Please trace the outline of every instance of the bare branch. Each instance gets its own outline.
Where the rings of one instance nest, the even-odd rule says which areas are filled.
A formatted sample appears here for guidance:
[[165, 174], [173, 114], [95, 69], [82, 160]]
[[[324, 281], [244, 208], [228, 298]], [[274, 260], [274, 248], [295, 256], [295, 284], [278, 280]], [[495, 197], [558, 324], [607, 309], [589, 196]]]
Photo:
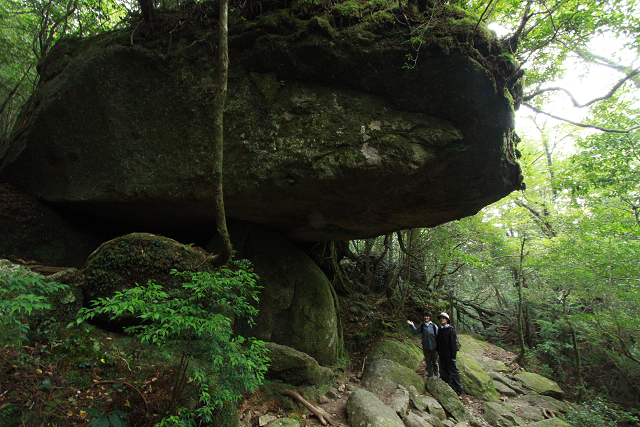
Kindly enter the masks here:
[[627, 80], [632, 79], [636, 76], [640, 74], [640, 67], [635, 69], [630, 72], [623, 78], [615, 84], [609, 92], [603, 96], [594, 99], [583, 104], [580, 104], [569, 91], [563, 88], [559, 87], [553, 87], [549, 88], [541, 89], [531, 94], [524, 97], [522, 101], [526, 102], [541, 94], [546, 92], [559, 91], [563, 92], [569, 96], [574, 106], [578, 108], [582, 108], [587, 107], [595, 103], [612, 97], [615, 93]]
[[527, 103], [523, 103], [523, 105], [536, 112], [547, 116], [579, 127], [588, 128], [599, 130], [603, 132], [615, 133], [619, 133], [626, 134], [640, 128], [640, 125], [634, 126], [628, 129], [614, 129], [604, 128], [599, 126], [577, 122], [564, 118], [557, 116], [547, 112], [541, 110]]
[[[580, 50], [573, 50], [579, 57], [588, 62], [592, 62], [602, 66], [608, 67], [623, 73], [630, 73], [633, 67], [619, 64], [607, 58], [586, 51]], [[640, 74], [637, 74], [631, 78], [632, 81], [637, 88], [640, 88]], [[637, 59], [632, 62], [634, 62], [639, 58], [635, 58]]]

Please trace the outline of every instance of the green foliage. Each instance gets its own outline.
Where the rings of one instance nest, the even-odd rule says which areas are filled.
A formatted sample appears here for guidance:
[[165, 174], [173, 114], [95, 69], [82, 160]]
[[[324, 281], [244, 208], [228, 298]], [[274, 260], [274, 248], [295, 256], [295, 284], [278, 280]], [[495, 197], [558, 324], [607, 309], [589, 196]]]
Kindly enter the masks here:
[[629, 425], [632, 423], [638, 423], [640, 419], [625, 411], [620, 409], [615, 405], [605, 401], [601, 398], [597, 397], [584, 405], [570, 408], [567, 415], [567, 420], [570, 424], [583, 427], [615, 427], [619, 425]]
[[87, 408], [86, 412], [94, 418], [89, 422], [88, 427], [125, 427], [126, 425], [127, 414], [120, 410], [115, 410], [109, 413], [93, 408]]
[[14, 344], [18, 345], [27, 340], [27, 334], [30, 329], [28, 317], [51, 309], [49, 298], [51, 294], [67, 289], [67, 285], [51, 282], [44, 282], [43, 277], [19, 271], [15, 273], [0, 273], [0, 317], [0, 345]]
[[[181, 289], [166, 290], [151, 280], [145, 285], [118, 292], [111, 298], [102, 298], [93, 302], [93, 308], [83, 308], [79, 313], [77, 325], [98, 315], [107, 315], [115, 318], [127, 315], [135, 317], [140, 322], [124, 330], [136, 335], [142, 343], [148, 343], [182, 352], [183, 356], [176, 372], [174, 394], [167, 420], [162, 425], [176, 425], [198, 419], [209, 423], [226, 402], [232, 402], [240, 398], [243, 392], [252, 390], [262, 383], [267, 367], [266, 349], [263, 342], [233, 335], [231, 318], [242, 319], [252, 325], [257, 310], [250, 302], [258, 300], [257, 276], [247, 261], [236, 261], [228, 268], [224, 267], [211, 272], [179, 272], [174, 270], [170, 273], [184, 280]], [[192, 381], [198, 386], [199, 406], [193, 410], [181, 411], [174, 405], [187, 384]]]

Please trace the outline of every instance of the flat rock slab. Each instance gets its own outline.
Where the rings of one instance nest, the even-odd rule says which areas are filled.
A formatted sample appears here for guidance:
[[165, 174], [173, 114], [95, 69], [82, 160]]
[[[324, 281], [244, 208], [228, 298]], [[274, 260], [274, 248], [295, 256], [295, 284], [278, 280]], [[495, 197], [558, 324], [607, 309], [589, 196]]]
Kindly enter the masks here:
[[517, 397], [517, 392], [515, 391], [510, 387], [501, 382], [494, 380], [493, 381], [494, 387], [498, 393], [499, 393], [504, 396], [511, 397]]
[[424, 391], [424, 380], [414, 371], [405, 366], [393, 361], [385, 359], [377, 359], [366, 365], [362, 378], [362, 386], [380, 396], [390, 396], [395, 390], [398, 384], [407, 389], [412, 386], [417, 390]]
[[504, 427], [523, 426], [527, 424], [519, 417], [506, 408], [502, 404], [495, 402], [486, 402], [483, 404], [484, 418], [489, 424], [496, 427]]
[[570, 408], [570, 404], [564, 401], [558, 400], [549, 396], [537, 395], [525, 395], [515, 399], [509, 399], [505, 404], [517, 407], [526, 405], [539, 408], [544, 408], [555, 412], [566, 413]]
[[380, 427], [404, 427], [403, 422], [393, 409], [384, 404], [375, 394], [361, 388], [351, 393], [347, 402], [347, 410], [350, 427], [369, 427], [373, 426]]
[[383, 359], [392, 360], [405, 366], [415, 371], [418, 368], [424, 357], [421, 349], [420, 349], [410, 342], [406, 343], [390, 339], [383, 339], [374, 345], [371, 351], [366, 355], [370, 360], [377, 359]]
[[460, 352], [457, 357], [457, 361], [464, 389], [468, 394], [486, 401], [500, 401], [492, 379], [487, 373], [484, 367], [475, 359], [471, 355]]
[[334, 372], [330, 369], [319, 365], [315, 359], [307, 354], [286, 346], [270, 342], [267, 342], [268, 355], [271, 360], [269, 366], [266, 377], [270, 379], [277, 379], [293, 385], [314, 385], [320, 387], [332, 381], [334, 377]]
[[514, 375], [515, 379], [521, 382], [524, 386], [538, 394], [552, 397], [560, 399], [564, 398], [564, 391], [560, 388], [556, 382], [537, 374], [529, 372], [521, 372]]
[[528, 425], [528, 427], [572, 427], [572, 425], [565, 421], [559, 418], [550, 418], [552, 419], [548, 419], [536, 422], [533, 423]]
[[472, 419], [471, 415], [466, 408], [460, 401], [458, 397], [451, 387], [438, 377], [431, 377], [427, 382], [427, 389], [442, 406], [447, 411], [459, 422], [464, 422]]

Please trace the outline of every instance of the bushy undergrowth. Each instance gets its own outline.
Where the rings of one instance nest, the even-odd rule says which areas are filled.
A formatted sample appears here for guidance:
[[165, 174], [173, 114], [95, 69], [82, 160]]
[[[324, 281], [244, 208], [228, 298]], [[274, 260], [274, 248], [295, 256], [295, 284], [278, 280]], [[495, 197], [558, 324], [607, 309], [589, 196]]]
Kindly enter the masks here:
[[50, 309], [49, 295], [67, 289], [67, 285], [51, 282], [45, 282], [42, 277], [18, 269], [12, 272], [0, 272], [0, 346], [5, 346], [11, 344], [18, 345], [27, 340], [27, 334], [30, 330], [30, 324], [24, 320], [28, 317]]
[[[93, 303], [92, 308], [82, 310], [71, 328], [55, 328], [50, 324], [45, 335], [29, 334], [35, 341], [21, 343], [26, 345], [6, 345], [0, 351], [0, 368], [5, 375], [2, 381], [4, 403], [0, 415], [11, 425], [37, 426], [41, 425], [118, 427], [124, 425], [135, 427], [216, 425], [222, 427], [237, 424], [235, 401], [245, 392], [251, 391], [262, 383], [268, 360], [264, 343], [235, 336], [232, 331], [232, 319], [251, 322], [257, 312], [251, 303], [257, 296], [256, 276], [247, 262], [237, 262], [211, 273], [173, 273], [183, 281], [181, 289], [167, 291], [152, 281]], [[126, 314], [135, 323], [126, 330], [127, 335], [103, 331], [85, 322], [97, 315], [119, 317]], [[15, 293], [24, 295], [30, 291], [23, 287]], [[21, 297], [18, 301], [30, 301], [34, 299]]]
[[572, 407], [567, 414], [567, 419], [572, 425], [584, 427], [614, 427], [627, 425], [632, 426], [637, 426], [640, 421], [639, 418], [623, 410], [619, 409], [616, 405], [606, 402], [601, 398], [597, 397], [581, 406]]

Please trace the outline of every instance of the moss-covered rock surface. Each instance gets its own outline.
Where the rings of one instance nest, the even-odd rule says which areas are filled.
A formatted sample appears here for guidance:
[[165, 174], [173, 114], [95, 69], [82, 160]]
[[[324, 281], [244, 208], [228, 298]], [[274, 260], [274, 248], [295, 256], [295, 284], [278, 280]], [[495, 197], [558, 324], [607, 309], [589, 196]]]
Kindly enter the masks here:
[[[231, 65], [225, 119], [225, 202], [228, 217], [260, 223], [299, 241], [342, 240], [367, 237], [405, 228], [431, 226], [468, 215], [522, 187], [522, 178], [516, 158], [513, 116], [519, 89], [517, 66], [493, 34], [473, 14], [453, 6], [442, 6], [423, 15], [411, 10], [411, 18], [426, 25], [408, 26], [395, 3], [346, 1], [329, 6], [297, 1], [285, 8], [268, 1], [232, 13], [229, 38]], [[154, 28], [134, 26], [89, 39], [64, 39], [55, 46], [40, 67], [41, 83], [24, 113], [11, 144], [0, 147], [2, 178], [59, 208], [91, 218], [106, 218], [128, 230], [141, 229], [201, 237], [203, 231], [213, 234], [212, 117], [217, 71], [215, 13], [205, 5], [189, 2], [180, 10], [160, 12]]]

